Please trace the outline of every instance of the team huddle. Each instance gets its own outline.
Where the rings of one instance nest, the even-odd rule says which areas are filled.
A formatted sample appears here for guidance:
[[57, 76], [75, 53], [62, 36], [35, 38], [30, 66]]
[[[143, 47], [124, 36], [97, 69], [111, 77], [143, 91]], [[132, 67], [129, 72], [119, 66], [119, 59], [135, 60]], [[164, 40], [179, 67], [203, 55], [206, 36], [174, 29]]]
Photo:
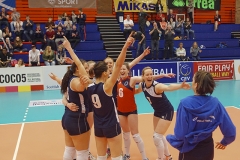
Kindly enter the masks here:
[[[91, 129], [94, 123], [94, 133], [96, 142], [97, 156], [97, 160], [106, 160], [109, 155], [112, 160], [130, 160], [130, 153], [131, 135], [136, 143], [143, 160], [148, 160], [145, 150], [143, 141], [138, 131], [138, 113], [134, 95], [143, 92], [146, 98], [154, 109], [153, 122], [154, 129], [153, 140], [156, 147], [158, 156], [156, 160], [173, 160], [168, 148], [168, 142], [178, 150], [179, 148], [173, 145], [176, 144], [174, 135], [168, 136], [167, 139], [164, 135], [171, 123], [174, 113], [174, 109], [164, 92], [182, 89], [188, 90], [192, 87], [187, 83], [165, 85], [154, 80], [161, 78], [172, 78], [176, 74], [153, 75], [152, 68], [146, 66], [142, 71], [142, 76], [130, 76], [130, 69], [151, 52], [148, 48], [138, 57], [129, 63], [124, 63], [128, 47], [135, 41], [131, 33], [115, 63], [109, 57], [102, 61], [96, 63], [92, 61], [88, 62], [79, 59], [72, 49], [70, 44], [66, 38], [63, 44], [71, 56], [73, 62], [62, 79], [60, 79], [53, 74], [49, 76], [61, 85], [61, 92], [63, 95], [63, 103], [65, 106], [65, 112], [62, 118], [62, 125], [65, 137], [65, 148], [63, 160], [82, 160], [95, 159], [91, 154], [89, 150], [90, 134]], [[217, 148], [223, 149], [235, 139], [223, 139], [224, 143], [218, 143]], [[228, 126], [234, 128], [231, 120], [227, 120]], [[122, 136], [124, 141], [124, 154], [122, 151]], [[206, 158], [203, 160], [211, 160]], [[234, 133], [230, 135], [233, 137]], [[138, 84], [137, 88], [134, 87]], [[223, 130], [225, 129], [223, 125]]]

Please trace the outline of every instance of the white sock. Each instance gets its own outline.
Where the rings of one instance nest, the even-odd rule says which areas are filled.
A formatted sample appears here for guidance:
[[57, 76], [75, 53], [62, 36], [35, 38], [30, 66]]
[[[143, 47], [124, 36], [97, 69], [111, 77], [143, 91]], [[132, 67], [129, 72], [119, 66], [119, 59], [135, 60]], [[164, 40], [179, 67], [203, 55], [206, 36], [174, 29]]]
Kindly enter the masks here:
[[76, 151], [73, 157], [73, 159], [77, 159], [77, 153]]
[[123, 132], [124, 145], [125, 149], [125, 153], [126, 155], [130, 155], [130, 147], [131, 141], [130, 136], [130, 132]]
[[87, 150], [80, 150], [82, 151], [77, 151], [77, 160], [88, 160], [89, 151]]
[[165, 156], [170, 156], [171, 155], [168, 148], [168, 144], [165, 136], [163, 136], [164, 152]]
[[107, 160], [107, 156], [97, 156], [97, 160]]
[[111, 157], [112, 160], [122, 160], [122, 156], [118, 156], [120, 157], [113, 157], [115, 158]]
[[142, 156], [142, 159], [147, 159], [146, 155], [143, 141], [139, 134], [135, 134], [134, 136], [133, 134], [133, 138], [137, 145], [140, 152]]
[[76, 155], [76, 152], [75, 147], [71, 147], [65, 146], [65, 152], [64, 150], [63, 160], [73, 160], [74, 159], [74, 155]]
[[158, 160], [163, 160], [164, 156], [164, 148], [163, 139], [163, 135], [159, 134], [155, 132], [153, 136], [153, 140], [157, 150], [158, 154]]

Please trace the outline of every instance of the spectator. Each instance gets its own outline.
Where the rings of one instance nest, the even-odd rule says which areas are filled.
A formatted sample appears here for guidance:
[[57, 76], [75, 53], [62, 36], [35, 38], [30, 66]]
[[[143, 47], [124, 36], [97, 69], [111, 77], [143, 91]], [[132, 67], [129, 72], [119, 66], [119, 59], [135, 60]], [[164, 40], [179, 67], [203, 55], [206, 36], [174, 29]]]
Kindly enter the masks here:
[[155, 23], [156, 21], [159, 27], [159, 24], [162, 20], [162, 18], [165, 18], [162, 13], [162, 11], [159, 11], [156, 16], [155, 19]]
[[34, 45], [32, 45], [32, 48], [29, 52], [29, 66], [40, 66], [40, 55], [41, 55], [39, 50], [35, 48], [37, 47]]
[[86, 39], [86, 21], [85, 23], [86, 19], [86, 13], [85, 15], [80, 7], [79, 11], [80, 15], [78, 15], [77, 19], [79, 27], [80, 40], [83, 41], [87, 40]]
[[170, 60], [173, 56], [173, 41], [175, 33], [172, 29], [170, 25], [169, 26], [168, 24], [167, 29], [165, 33], [165, 40], [164, 51], [164, 55], [163, 59], [165, 60], [169, 55], [170, 53]]
[[183, 47], [183, 43], [179, 43], [179, 48], [177, 48], [176, 53], [178, 59], [182, 61], [187, 61], [188, 59], [186, 56], [186, 51]]
[[10, 54], [9, 51], [8, 53], [6, 48], [2, 48], [2, 51], [0, 53], [0, 68], [9, 67], [10, 67], [10, 65], [12, 54]]
[[62, 20], [63, 22], [67, 20], [65, 19], [69, 16], [68, 15], [65, 11], [62, 15]]
[[175, 14], [173, 14], [173, 10], [171, 9], [170, 9], [168, 14], [167, 17], [167, 21], [171, 21], [170, 20], [172, 17], [173, 21], [177, 21], [176, 20]]
[[165, 31], [166, 31], [168, 24], [167, 26], [167, 22], [166, 22], [164, 17], [162, 17], [162, 21], [160, 23], [160, 29], [163, 35], [165, 35]]
[[65, 35], [64, 31], [63, 31], [61, 26], [58, 26], [57, 29], [55, 36], [56, 49], [57, 47], [58, 49], [59, 44], [64, 41], [64, 37]]
[[189, 22], [189, 18], [187, 18], [185, 23], [184, 24], [185, 31], [187, 34], [187, 39], [189, 39], [189, 33], [191, 33], [193, 38], [194, 39], [195, 39], [195, 35], [194, 30], [190, 29], [192, 28], [192, 25], [190, 21]]
[[72, 16], [71, 14], [73, 24], [77, 24], [77, 15], [76, 15], [74, 10], [72, 10]]
[[[151, 48], [152, 60], [154, 59], [158, 59], [159, 51], [159, 40], [161, 36], [161, 32], [159, 28], [158, 30], [157, 24], [155, 21], [153, 24], [153, 28], [149, 33], [151, 36]], [[154, 51], [156, 51], [156, 55], [154, 57]]]
[[198, 46], [197, 42], [194, 42], [191, 48], [190, 47], [190, 52], [192, 56], [192, 59], [195, 61], [199, 61], [200, 59], [199, 53], [203, 52], [202, 51]]
[[187, 12], [190, 20], [191, 24], [193, 24], [193, 19], [194, 5], [193, 0], [188, 0]]
[[9, 29], [9, 27], [5, 27], [5, 29], [3, 29], [2, 34], [3, 32], [3, 37], [6, 41], [6, 38], [10, 38], [8, 39], [12, 40], [12, 34]]
[[[135, 59], [136, 58], [142, 53], [141, 51], [141, 47], [143, 51], [144, 51], [146, 47], [146, 43], [145, 36], [141, 31], [134, 31], [133, 36], [135, 39], [136, 40], [138, 40], [138, 46], [136, 55]], [[133, 42], [132, 45], [134, 44]]]
[[46, 22], [45, 27], [46, 30], [50, 29], [49, 28], [49, 26], [51, 26], [53, 30], [55, 27], [55, 25], [53, 21], [52, 22], [52, 17], [49, 17], [48, 20], [48, 22]]
[[4, 43], [4, 46], [10, 54], [13, 54], [13, 47], [11, 43], [9, 38], [6, 38], [5, 42], [7, 43]]
[[1, 26], [5, 25], [3, 26], [8, 27], [9, 27], [9, 21], [8, 23], [9, 16], [6, 11], [4, 7], [2, 7], [0, 14], [0, 29], [1, 29], [5, 28]]
[[28, 50], [25, 48], [23, 48], [23, 44], [21, 38], [17, 36], [14, 41], [14, 47], [13, 45], [14, 52], [18, 52], [23, 53], [21, 52], [25, 52]]
[[55, 28], [58, 28], [58, 26], [64, 27], [64, 21], [62, 19], [62, 15], [58, 15], [58, 19], [59, 20], [55, 21]]
[[25, 67], [25, 65], [23, 61], [24, 60], [20, 58], [17, 62], [17, 64], [15, 64], [15, 67], [20, 68], [21, 67]]
[[51, 46], [51, 49], [52, 47], [55, 51], [55, 40], [54, 42], [55, 36], [55, 32], [52, 28], [52, 26], [49, 26], [47, 32], [46, 30], [45, 37], [44, 38], [47, 44], [47, 46]]
[[143, 11], [143, 8], [140, 8], [140, 11], [138, 15], [139, 30], [142, 34], [146, 35], [145, 34], [145, 30], [146, 22], [148, 16], [146, 12]]
[[44, 39], [44, 35], [42, 31], [41, 32], [40, 24], [38, 24], [37, 23], [36, 28], [33, 38], [32, 45], [36, 46], [36, 42], [41, 42], [42, 43], [40, 51], [41, 52], [45, 49], [46, 41]]
[[11, 18], [12, 22], [10, 24], [11, 30], [13, 33], [14, 29], [14, 22], [16, 22], [18, 18], [19, 20], [20, 18], [20, 13], [16, 11], [16, 8], [13, 8], [13, 12], [11, 14]]
[[159, 11], [163, 12], [163, 6], [161, 2], [161, 0], [158, 0], [156, 4], [156, 13], [159, 13]]
[[43, 53], [42, 57], [46, 66], [51, 66], [55, 65], [55, 56], [54, 52], [51, 48], [51, 46], [47, 46]]
[[176, 21], [176, 26], [175, 31], [176, 33], [180, 33], [180, 36], [182, 40], [184, 37], [184, 25], [183, 27], [184, 22], [179, 16], [177, 23]]
[[130, 15], [127, 15], [127, 16], [123, 23], [124, 25], [124, 31], [123, 32], [125, 39], [127, 39], [129, 35], [132, 31], [132, 28], [134, 25], [133, 21], [130, 19]]
[[218, 11], [216, 11], [216, 15], [214, 17], [214, 31], [217, 31], [218, 30], [218, 26], [221, 22], [221, 14], [220, 16]]
[[27, 14], [26, 19], [23, 23], [24, 34], [28, 41], [31, 42], [32, 41], [33, 33], [33, 29], [34, 23], [31, 19], [30, 21], [30, 18]]
[[60, 65], [65, 65], [66, 64], [65, 61], [66, 57], [66, 53], [65, 48], [61, 45], [59, 45], [58, 48], [56, 55], [57, 64]]
[[168, 25], [170, 25], [172, 28], [172, 30], [175, 30], [176, 24], [173, 20], [173, 18], [170, 18], [170, 22], [169, 20]]
[[15, 23], [14, 21], [14, 28], [15, 28], [14, 32], [16, 36], [21, 38], [22, 40], [23, 30], [23, 22], [19, 20], [21, 19], [17, 19]]
[[73, 30], [71, 32], [71, 36], [69, 40], [70, 43], [73, 44], [72, 47], [74, 50], [75, 48], [79, 42], [80, 41], [79, 34], [78, 30], [77, 29], [76, 25], [73, 25]]
[[65, 34], [68, 39], [70, 38], [73, 24], [69, 17], [66, 17], [66, 20], [64, 22]]

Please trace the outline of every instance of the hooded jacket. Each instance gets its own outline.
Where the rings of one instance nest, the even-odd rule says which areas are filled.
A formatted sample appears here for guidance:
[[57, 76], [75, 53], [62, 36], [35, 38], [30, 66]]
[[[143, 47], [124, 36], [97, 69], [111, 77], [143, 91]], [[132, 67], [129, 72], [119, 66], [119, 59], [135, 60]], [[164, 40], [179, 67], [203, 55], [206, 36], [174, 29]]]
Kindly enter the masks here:
[[213, 131], [219, 126], [222, 133], [224, 137], [221, 142], [221, 144], [226, 146], [235, 140], [236, 134], [236, 129], [224, 107], [216, 97], [208, 96], [190, 96], [181, 100], [177, 112], [176, 122], [174, 131], [174, 135], [169, 135], [166, 137], [168, 141], [173, 147], [177, 149], [182, 153], [188, 152], [194, 149], [198, 143], [202, 141], [211, 136]]

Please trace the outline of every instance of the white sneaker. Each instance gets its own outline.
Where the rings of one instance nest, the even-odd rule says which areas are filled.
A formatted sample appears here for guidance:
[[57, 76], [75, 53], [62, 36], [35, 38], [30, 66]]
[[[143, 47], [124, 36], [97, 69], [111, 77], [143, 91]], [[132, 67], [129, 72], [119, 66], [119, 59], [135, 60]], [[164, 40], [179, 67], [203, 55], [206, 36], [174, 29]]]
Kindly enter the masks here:
[[96, 159], [91, 153], [90, 151], [89, 154], [88, 160], [96, 160]]

